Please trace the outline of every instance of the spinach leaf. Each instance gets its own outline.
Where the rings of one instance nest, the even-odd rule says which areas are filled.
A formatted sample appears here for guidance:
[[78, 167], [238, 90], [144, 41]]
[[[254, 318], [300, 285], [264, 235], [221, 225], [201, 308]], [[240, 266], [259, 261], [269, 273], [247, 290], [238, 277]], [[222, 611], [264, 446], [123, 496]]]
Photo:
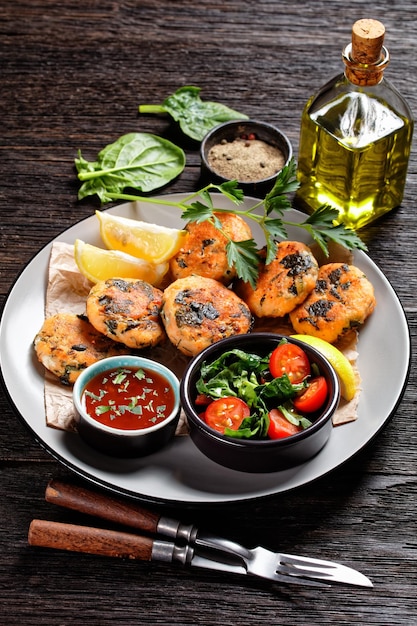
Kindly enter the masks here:
[[129, 133], [121, 137], [113, 143], [108, 145], [98, 154], [97, 161], [91, 162], [84, 159], [79, 151], [75, 163], [79, 180], [84, 181], [78, 193], [78, 199], [97, 194], [103, 204], [111, 199], [108, 194], [118, 194], [128, 187], [147, 192], [154, 190], [163, 186], [180, 174], [185, 166], [185, 155], [182, 149], [170, 142], [160, 137], [145, 133]]
[[237, 375], [239, 375], [239, 370], [248, 369], [256, 373], [268, 369], [269, 359], [269, 355], [262, 357], [256, 354], [248, 353], [239, 349], [234, 349], [223, 353], [218, 359], [217, 359], [211, 363], [204, 362], [201, 367], [201, 378], [206, 379], [220, 372], [222, 372], [230, 366], [234, 369]]
[[199, 394], [206, 395], [213, 399], [216, 399], [224, 397], [236, 397], [237, 395], [236, 391], [234, 388], [234, 374], [229, 370], [225, 369], [225, 370], [210, 378], [206, 381], [202, 376], [197, 382], [196, 387]]
[[289, 422], [297, 426], [301, 426], [305, 429], [312, 425], [312, 422], [307, 418], [303, 416], [296, 413], [293, 406], [287, 403], [278, 407], [279, 409]]
[[287, 374], [283, 374], [280, 378], [275, 378], [271, 381], [263, 384], [257, 390], [259, 397], [266, 402], [269, 400], [273, 399], [275, 403], [279, 403], [295, 396], [297, 392], [301, 391], [306, 386], [302, 383], [298, 384], [292, 384]]
[[256, 439], [266, 438], [269, 424], [268, 411], [262, 411], [257, 414], [256, 413], [247, 418], [244, 419], [238, 430], [233, 430], [229, 428], [225, 428], [224, 433], [226, 435], [238, 439], [258, 438]]
[[202, 101], [199, 95], [201, 89], [194, 86], [185, 86], [180, 88], [173, 94], [166, 98], [161, 105], [139, 105], [139, 113], [168, 113], [177, 122], [178, 122], [183, 133], [197, 141], [201, 141], [208, 132], [220, 123], [236, 119], [248, 119], [248, 116], [234, 110], [222, 104], [216, 102]]

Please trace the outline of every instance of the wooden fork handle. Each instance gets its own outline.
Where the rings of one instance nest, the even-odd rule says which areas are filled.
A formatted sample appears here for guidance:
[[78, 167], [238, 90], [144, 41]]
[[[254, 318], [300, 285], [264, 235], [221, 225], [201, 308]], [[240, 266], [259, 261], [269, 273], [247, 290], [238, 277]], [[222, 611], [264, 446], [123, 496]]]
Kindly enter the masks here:
[[133, 503], [127, 503], [119, 499], [97, 493], [81, 487], [73, 485], [69, 485], [56, 480], [51, 480], [46, 489], [45, 498], [48, 502], [100, 518], [145, 531], [152, 534], [157, 533], [157, 527], [160, 516], [141, 507]]
[[152, 552], [153, 540], [147, 537], [116, 531], [36, 519], [31, 522], [29, 529], [28, 541], [31, 546], [36, 546], [106, 556], [150, 561]]

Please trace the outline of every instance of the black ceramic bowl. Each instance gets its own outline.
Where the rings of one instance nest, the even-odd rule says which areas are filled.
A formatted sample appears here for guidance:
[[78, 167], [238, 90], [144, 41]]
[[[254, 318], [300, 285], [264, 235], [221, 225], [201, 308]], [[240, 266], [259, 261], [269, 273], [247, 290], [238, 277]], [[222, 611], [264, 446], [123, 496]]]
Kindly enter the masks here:
[[[80, 436], [92, 447], [108, 455], [119, 457], [140, 457], [148, 455], [164, 447], [174, 437], [180, 414], [179, 380], [171, 370], [157, 362], [138, 356], [122, 355], [103, 359], [86, 368], [78, 377], [73, 387], [73, 399], [78, 432]], [[106, 425], [101, 423], [89, 415], [85, 408], [83, 397], [86, 386], [98, 375], [105, 376], [108, 372], [121, 368], [142, 369], [150, 375], [154, 372], [164, 378], [167, 385], [172, 388], [174, 395], [174, 404], [172, 410], [163, 421], [145, 428], [126, 430]], [[160, 401], [164, 403], [165, 398], [163, 396]], [[156, 398], [153, 405], [157, 404]]]
[[[240, 188], [246, 193], [264, 197], [272, 188], [280, 169], [266, 176], [264, 175], [248, 180], [243, 176], [235, 176], [229, 177], [221, 174], [221, 164], [214, 166], [210, 163], [209, 154], [213, 147], [227, 144], [243, 137], [247, 138], [253, 136], [257, 139], [280, 151], [283, 158], [283, 166], [288, 164], [292, 157], [293, 153], [292, 145], [284, 133], [276, 127], [268, 123], [256, 120], [233, 120], [219, 125], [210, 131], [203, 140], [200, 148], [202, 181], [206, 183], [211, 182], [217, 184], [233, 179], [238, 180]], [[250, 138], [246, 141], [250, 145]]]
[[317, 454], [328, 441], [332, 428], [332, 417], [339, 403], [340, 397], [340, 387], [338, 378], [332, 366], [324, 356], [312, 347], [295, 339], [287, 338], [291, 342], [300, 346], [307, 354], [311, 364], [315, 363], [327, 381], [329, 392], [327, 401], [312, 425], [303, 431], [283, 439], [269, 440], [237, 439], [223, 435], [209, 427], [198, 415], [194, 402], [197, 394], [196, 384], [200, 374], [200, 369], [203, 362], [212, 362], [224, 352], [235, 348], [261, 355], [268, 355], [282, 340], [282, 336], [270, 333], [253, 333], [228, 338], [211, 345], [190, 361], [182, 379], [180, 389], [181, 400], [189, 425], [191, 438], [197, 447], [208, 457], [219, 464], [232, 469], [251, 473], [274, 472], [289, 468], [307, 461]]

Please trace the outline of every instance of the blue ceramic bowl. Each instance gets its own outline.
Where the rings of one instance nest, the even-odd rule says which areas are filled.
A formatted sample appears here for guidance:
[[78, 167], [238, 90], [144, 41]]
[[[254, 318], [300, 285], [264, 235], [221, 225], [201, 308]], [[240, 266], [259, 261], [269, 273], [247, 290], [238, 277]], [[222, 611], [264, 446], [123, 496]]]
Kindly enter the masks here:
[[[180, 415], [180, 409], [179, 380], [171, 370], [159, 363], [149, 359], [137, 356], [123, 355], [103, 359], [86, 368], [78, 377], [73, 387], [73, 399], [78, 433], [88, 444], [100, 451], [112, 456], [123, 457], [141, 457], [152, 453], [162, 448], [173, 438]], [[162, 422], [146, 428], [134, 430], [125, 430], [108, 426], [97, 421], [88, 414], [83, 406], [82, 397], [86, 386], [95, 376], [120, 367], [141, 368], [158, 374], [164, 377], [174, 392], [174, 406], [172, 411]]]
[[303, 431], [283, 439], [269, 440], [237, 439], [223, 435], [209, 427], [196, 411], [194, 402], [197, 394], [196, 383], [200, 376], [200, 369], [204, 361], [209, 363], [215, 360], [224, 352], [234, 348], [266, 356], [277, 346], [283, 337], [272, 333], [253, 333], [232, 337], [222, 340], [208, 347], [190, 361], [181, 382], [181, 401], [188, 421], [191, 437], [197, 447], [208, 457], [219, 464], [235, 470], [256, 473], [280, 471], [306, 462], [318, 453], [328, 441], [332, 430], [332, 417], [338, 406], [340, 398], [340, 384], [336, 373], [327, 359], [311, 346], [286, 336], [287, 340], [302, 347], [308, 356], [311, 364], [315, 363], [327, 382], [329, 391], [327, 401], [312, 425]]

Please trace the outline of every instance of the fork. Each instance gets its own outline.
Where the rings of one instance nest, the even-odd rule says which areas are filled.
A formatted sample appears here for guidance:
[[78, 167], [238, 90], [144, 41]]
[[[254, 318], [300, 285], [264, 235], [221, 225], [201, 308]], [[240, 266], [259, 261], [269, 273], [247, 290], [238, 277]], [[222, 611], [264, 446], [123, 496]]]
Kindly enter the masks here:
[[[116, 498], [90, 491], [84, 488], [52, 480], [46, 488], [45, 499], [49, 502], [153, 534], [174, 539], [174, 543], [125, 533], [115, 533], [126, 541], [125, 552], [119, 546], [119, 553], [134, 558], [174, 562], [242, 574], [248, 574], [279, 582], [289, 582], [305, 584], [321, 585], [335, 582], [368, 587], [373, 587], [372, 582], [365, 576], [356, 570], [334, 562], [282, 553], [275, 553], [262, 547], [248, 549], [238, 543], [200, 531], [193, 525], [187, 525], [168, 517], [161, 516], [133, 503], [127, 503]], [[113, 535], [116, 531], [107, 531], [67, 525], [65, 529], [51, 522], [44, 522], [34, 519], [30, 533], [32, 545], [50, 545], [53, 532], [57, 535], [62, 532], [61, 542], [53, 547], [63, 547], [74, 550], [73, 544], [87, 548], [79, 551], [90, 551], [91, 545], [82, 542], [82, 531], [91, 538], [97, 538], [100, 532], [111, 533], [106, 538], [107, 545], [109, 541], [117, 542], [121, 539]], [[135, 543], [135, 555], [126, 552], [128, 546], [132, 547]]]

